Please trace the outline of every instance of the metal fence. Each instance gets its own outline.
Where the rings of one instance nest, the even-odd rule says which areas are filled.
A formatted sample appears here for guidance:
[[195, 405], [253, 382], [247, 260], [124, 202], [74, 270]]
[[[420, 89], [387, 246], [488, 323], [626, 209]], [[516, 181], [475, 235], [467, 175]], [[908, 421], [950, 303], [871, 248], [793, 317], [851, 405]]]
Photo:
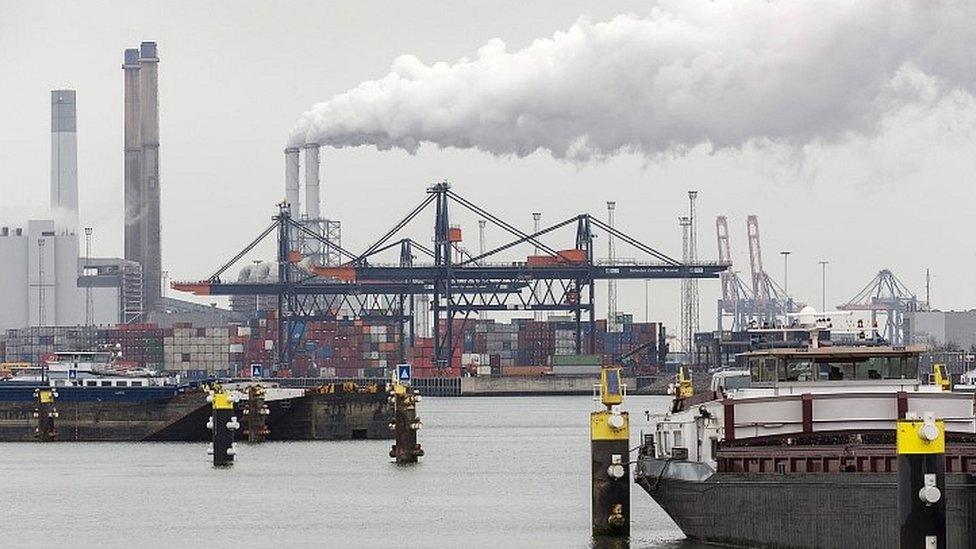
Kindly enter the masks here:
[[[410, 386], [420, 391], [422, 396], [461, 396], [461, 378], [416, 378], [411, 381]], [[335, 384], [347, 382], [352, 382], [358, 385], [384, 384], [390, 381], [386, 378], [364, 378], [332, 377], [328, 378], [316, 377], [305, 377], [303, 378], [278, 378], [273, 380], [283, 387], [315, 387], [327, 384]]]

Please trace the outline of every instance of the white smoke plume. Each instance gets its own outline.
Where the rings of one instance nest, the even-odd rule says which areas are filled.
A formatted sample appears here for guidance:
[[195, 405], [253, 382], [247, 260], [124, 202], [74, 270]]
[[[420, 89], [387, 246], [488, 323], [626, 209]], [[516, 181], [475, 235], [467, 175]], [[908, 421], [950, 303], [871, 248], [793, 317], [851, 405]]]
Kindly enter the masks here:
[[569, 29], [510, 53], [501, 39], [493, 39], [478, 50], [476, 59], [426, 64], [410, 54], [396, 58], [390, 73], [313, 106], [297, 123], [290, 136], [291, 146], [314, 142], [334, 147], [373, 145], [380, 149], [400, 148], [413, 153], [424, 142], [442, 147], [475, 148], [492, 154], [525, 156], [542, 149], [557, 158], [581, 163], [628, 151], [646, 155], [677, 154], [704, 143], [716, 150], [737, 148], [753, 140], [799, 145], [836, 139], [849, 134], [872, 135], [886, 115], [910, 103], [934, 101], [932, 95], [976, 91], [975, 2], [880, 0], [810, 2], [753, 0], [723, 1], [662, 0], [645, 16], [622, 15], [602, 23], [581, 19]]

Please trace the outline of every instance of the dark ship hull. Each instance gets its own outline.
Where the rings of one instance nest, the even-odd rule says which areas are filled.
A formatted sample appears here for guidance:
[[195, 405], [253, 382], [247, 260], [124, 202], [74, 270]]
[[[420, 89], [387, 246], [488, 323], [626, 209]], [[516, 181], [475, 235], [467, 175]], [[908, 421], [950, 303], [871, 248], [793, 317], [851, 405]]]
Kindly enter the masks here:
[[[58, 396], [54, 405], [58, 414], [55, 420], [56, 441], [209, 441], [212, 435], [206, 425], [211, 410], [202, 391], [177, 387], [127, 388], [78, 388], [57, 388]], [[268, 401], [267, 440], [391, 439], [393, 435], [388, 426], [392, 414], [385, 392], [380, 391], [373, 393], [310, 393], [292, 398]], [[34, 416], [36, 405], [33, 386], [0, 386], [0, 442], [27, 442], [36, 440], [37, 420]], [[243, 419], [240, 402], [237, 416]]]
[[[768, 473], [713, 473], [710, 468], [698, 463], [641, 456], [634, 479], [668, 514], [689, 538], [706, 542], [749, 547], [802, 548], [850, 548], [899, 547], [898, 491], [896, 473], [859, 473], [853, 472], [785, 474]], [[976, 547], [976, 473], [947, 473], [947, 534], [949, 549], [965, 549]]]

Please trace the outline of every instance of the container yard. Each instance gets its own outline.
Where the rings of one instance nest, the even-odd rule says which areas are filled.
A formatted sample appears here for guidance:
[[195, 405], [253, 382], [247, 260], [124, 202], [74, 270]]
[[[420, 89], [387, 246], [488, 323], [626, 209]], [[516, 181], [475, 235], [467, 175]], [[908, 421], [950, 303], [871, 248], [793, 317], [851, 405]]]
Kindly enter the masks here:
[[[550, 320], [514, 319], [509, 323], [475, 319], [454, 321], [453, 334], [464, 343], [455, 348], [449, 368], [438, 368], [433, 361], [434, 338], [416, 337], [413, 345], [407, 344], [395, 326], [359, 320], [313, 321], [306, 323], [302, 348], [296, 349], [291, 368], [277, 373], [278, 377], [347, 378], [389, 378], [396, 364], [411, 363], [414, 378], [491, 377], [594, 376], [603, 364], [613, 364], [622, 355], [638, 350], [628, 372], [637, 375], [655, 375], [665, 370], [664, 358], [666, 350], [658, 341], [665, 328], [656, 323], [634, 323], [629, 316], [623, 318], [620, 333], [607, 333], [605, 320], [596, 322], [596, 354], [576, 355], [572, 350], [574, 334], [570, 320], [553, 316]], [[165, 329], [153, 324], [122, 324], [112, 327], [39, 327], [6, 330], [0, 337], [3, 363], [40, 363], [57, 351], [103, 349], [114, 350], [125, 365], [150, 368], [194, 379], [249, 376], [254, 364], [270, 372], [274, 365], [275, 313], [271, 311], [246, 323], [235, 323], [225, 326], [198, 326], [180, 321]]]

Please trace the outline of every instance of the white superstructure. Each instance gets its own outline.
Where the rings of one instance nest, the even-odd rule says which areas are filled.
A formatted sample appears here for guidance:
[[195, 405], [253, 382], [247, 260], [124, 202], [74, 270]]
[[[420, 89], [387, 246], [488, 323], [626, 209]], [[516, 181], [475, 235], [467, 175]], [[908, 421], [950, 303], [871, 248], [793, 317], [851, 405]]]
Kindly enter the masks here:
[[839, 433], [852, 436], [871, 432], [894, 431], [899, 416], [930, 413], [944, 420], [947, 432], [976, 433], [973, 395], [954, 391], [920, 381], [918, 369], [918, 348], [861, 346], [855, 347], [786, 348], [752, 352], [742, 355], [748, 366], [748, 385], [744, 386], [746, 371], [717, 376], [709, 393], [678, 398], [670, 412], [657, 419], [654, 426], [656, 457], [683, 459], [704, 463], [715, 469], [717, 444], [722, 441], [754, 439], [758, 442], [783, 439], [788, 444], [791, 437], [814, 436], [819, 433]]

